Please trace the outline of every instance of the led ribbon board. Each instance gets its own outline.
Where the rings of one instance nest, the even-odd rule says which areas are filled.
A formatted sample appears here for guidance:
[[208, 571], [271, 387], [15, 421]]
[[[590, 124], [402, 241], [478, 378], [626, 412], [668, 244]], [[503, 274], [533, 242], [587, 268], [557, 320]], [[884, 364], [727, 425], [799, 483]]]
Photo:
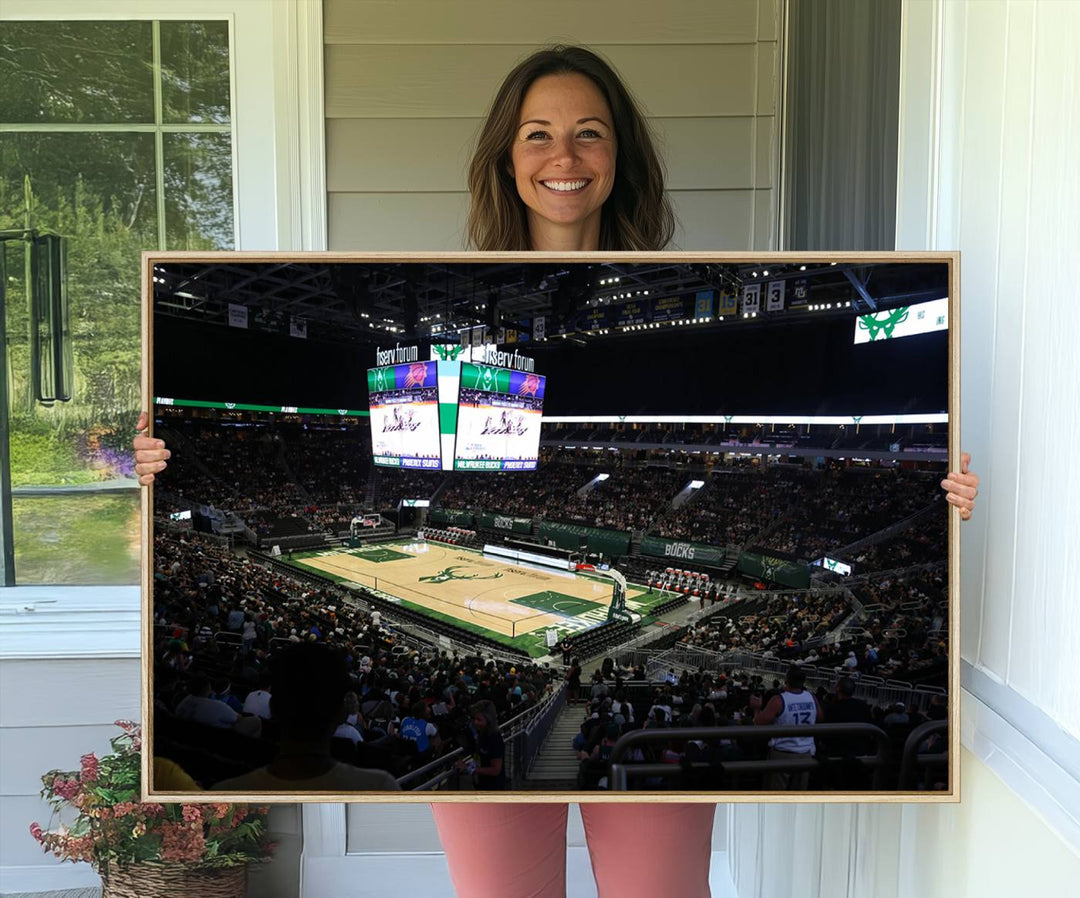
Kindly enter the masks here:
[[459, 470], [535, 470], [538, 464], [540, 433], [546, 376], [465, 362], [461, 367], [454, 469]]

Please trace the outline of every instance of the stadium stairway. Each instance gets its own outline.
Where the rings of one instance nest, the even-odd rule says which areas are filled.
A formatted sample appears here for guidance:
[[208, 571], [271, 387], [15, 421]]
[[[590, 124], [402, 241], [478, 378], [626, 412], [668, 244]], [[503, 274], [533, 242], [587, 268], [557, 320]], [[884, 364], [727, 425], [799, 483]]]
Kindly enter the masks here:
[[379, 498], [381, 482], [379, 478], [379, 468], [372, 463], [368, 476], [363, 508], [368, 509], [375, 509]]
[[556, 791], [564, 789], [576, 789], [579, 762], [571, 746], [573, 738], [579, 732], [586, 706], [580, 703], [575, 705], [564, 705], [543, 744], [531, 769], [522, 784], [523, 789]]
[[293, 484], [304, 506], [316, 505], [315, 499], [299, 477], [289, 462], [284, 441], [276, 443], [276, 460], [288, 481]]

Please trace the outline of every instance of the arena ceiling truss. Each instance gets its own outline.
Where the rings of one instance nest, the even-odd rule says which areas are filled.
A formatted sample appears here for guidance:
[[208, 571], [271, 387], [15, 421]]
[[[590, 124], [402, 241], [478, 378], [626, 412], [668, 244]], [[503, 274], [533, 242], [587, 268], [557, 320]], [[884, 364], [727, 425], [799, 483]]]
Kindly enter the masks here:
[[[870, 311], [942, 297], [947, 290], [947, 269], [940, 263], [829, 264], [819, 263], [704, 264], [679, 262], [582, 264], [548, 263], [362, 263], [209, 261], [205, 263], [187, 261], [158, 264], [154, 272], [155, 313], [213, 324], [227, 324], [230, 304], [244, 305], [257, 321], [303, 318], [312, 337], [360, 342], [397, 335], [402, 339], [438, 339], [475, 325], [512, 326], [540, 314], [563, 322], [589, 307], [629, 302], [638, 299], [691, 294], [704, 290], [737, 291], [743, 284], [781, 280], [806, 282], [804, 296], [789, 288], [784, 315], [801, 312], [809, 304], [850, 302], [856, 311]], [[614, 332], [581, 334], [589, 339], [619, 336]], [[747, 326], [768, 325], [766, 315]]]

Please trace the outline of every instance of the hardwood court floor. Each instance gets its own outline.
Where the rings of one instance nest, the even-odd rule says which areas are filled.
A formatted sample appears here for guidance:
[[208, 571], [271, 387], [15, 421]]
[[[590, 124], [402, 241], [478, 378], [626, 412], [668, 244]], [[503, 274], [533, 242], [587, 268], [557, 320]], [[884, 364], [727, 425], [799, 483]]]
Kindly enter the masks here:
[[[605, 620], [614, 588], [610, 579], [515, 565], [470, 550], [421, 540], [344, 550], [318, 552], [292, 561], [349, 582], [375, 589], [443, 615], [510, 637], [552, 627], [563, 630], [585, 629]], [[642, 594], [645, 590], [629, 585], [627, 600]]]

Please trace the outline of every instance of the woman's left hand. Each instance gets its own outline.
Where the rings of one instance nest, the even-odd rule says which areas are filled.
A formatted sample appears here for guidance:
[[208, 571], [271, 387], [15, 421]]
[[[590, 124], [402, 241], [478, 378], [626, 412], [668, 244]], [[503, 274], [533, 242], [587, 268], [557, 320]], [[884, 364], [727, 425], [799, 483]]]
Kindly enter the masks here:
[[961, 473], [950, 472], [945, 480], [941, 481], [942, 488], [946, 490], [946, 500], [959, 508], [961, 519], [966, 520], [970, 519], [974, 506], [975, 499], [978, 494], [979, 477], [969, 471], [971, 456], [967, 453], [961, 453]]

